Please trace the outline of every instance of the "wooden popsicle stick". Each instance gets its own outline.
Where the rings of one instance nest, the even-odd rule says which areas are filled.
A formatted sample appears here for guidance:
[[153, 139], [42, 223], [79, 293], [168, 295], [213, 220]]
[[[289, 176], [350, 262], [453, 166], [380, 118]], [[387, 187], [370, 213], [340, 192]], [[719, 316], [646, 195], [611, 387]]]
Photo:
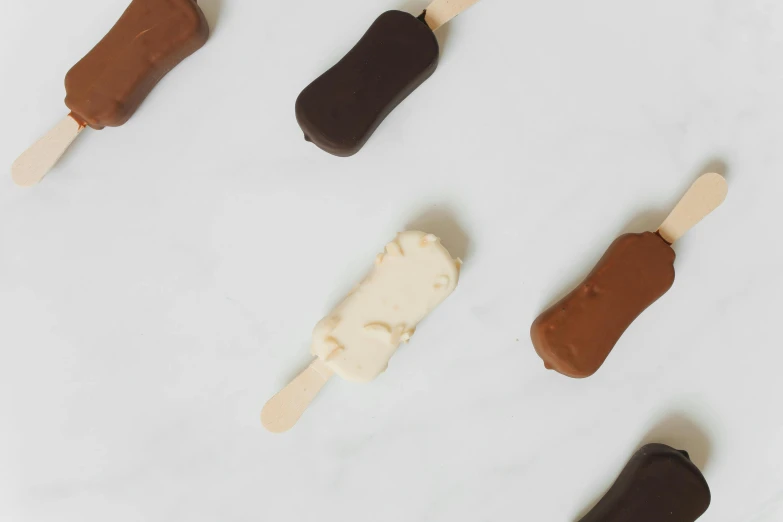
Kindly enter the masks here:
[[659, 235], [671, 245], [679, 239], [689, 230], [714, 210], [725, 200], [728, 188], [724, 177], [716, 173], [708, 173], [701, 176], [696, 180], [666, 219], [658, 230]]
[[12, 179], [17, 185], [26, 187], [31, 186], [39, 182], [56, 163], [70, 145], [86, 126], [70, 114], [64, 118], [44, 136], [37, 141], [16, 159], [11, 168]]
[[261, 416], [262, 425], [269, 431], [273, 433], [282, 433], [292, 428], [315, 397], [333, 374], [332, 370], [320, 359], [316, 357], [307, 368], [296, 377], [284, 388], [269, 400], [262, 409]]
[[447, 23], [453, 18], [470, 7], [479, 0], [433, 0], [429, 6], [425, 9], [425, 22], [433, 32]]

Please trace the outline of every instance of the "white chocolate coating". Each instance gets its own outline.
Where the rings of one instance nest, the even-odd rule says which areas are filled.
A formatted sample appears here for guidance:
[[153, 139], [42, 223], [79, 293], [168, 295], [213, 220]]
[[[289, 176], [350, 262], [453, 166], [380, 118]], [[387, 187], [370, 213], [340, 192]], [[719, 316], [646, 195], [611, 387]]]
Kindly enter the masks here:
[[407, 342], [413, 334], [418, 323], [453, 291], [458, 281], [460, 261], [453, 259], [436, 236], [415, 230], [399, 233], [396, 239], [387, 245], [384, 253], [377, 256], [374, 269], [331, 313], [316, 325], [313, 334], [311, 351], [338, 375], [347, 380], [358, 382], [369, 382], [385, 370], [390, 359], [402, 342]]

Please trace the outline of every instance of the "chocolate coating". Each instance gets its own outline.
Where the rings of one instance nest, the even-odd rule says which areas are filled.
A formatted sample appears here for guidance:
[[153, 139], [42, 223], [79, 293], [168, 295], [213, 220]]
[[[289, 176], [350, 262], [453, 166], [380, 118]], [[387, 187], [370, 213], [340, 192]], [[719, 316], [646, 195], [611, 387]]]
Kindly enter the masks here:
[[92, 50], [70, 69], [65, 78], [66, 95], [65, 103], [76, 117], [95, 129], [125, 124], [160, 79], [184, 59], [201, 47], [208, 39], [209, 29], [203, 13], [194, 0], [133, 0], [114, 26]]
[[711, 496], [707, 482], [699, 470], [690, 460], [687, 452], [677, 450], [663, 444], [648, 444], [640, 449], [631, 459], [607, 493], [599, 502], [580, 522], [694, 522], [709, 508]]
[[349, 156], [357, 153], [388, 114], [435, 71], [439, 56], [439, 47], [434, 34], [424, 22], [407, 13], [399, 11], [388, 11], [380, 16], [346, 56], [302, 91], [296, 102], [296, 118], [307, 139], [329, 153], [339, 156]]
[[563, 299], [540, 315], [531, 326], [531, 338], [537, 353], [544, 361], [546, 367], [568, 376], [578, 378], [588, 377], [599, 369], [623, 333], [638, 316], [669, 289], [674, 281], [674, 250], [657, 233], [645, 232], [638, 234], [624, 234], [614, 241], [594, 269], [581, 284]]

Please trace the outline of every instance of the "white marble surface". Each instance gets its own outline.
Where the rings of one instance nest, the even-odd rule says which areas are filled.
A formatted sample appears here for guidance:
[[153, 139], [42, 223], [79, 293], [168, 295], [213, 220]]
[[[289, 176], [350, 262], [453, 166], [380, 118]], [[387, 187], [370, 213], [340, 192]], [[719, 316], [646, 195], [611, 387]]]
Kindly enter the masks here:
[[[292, 113], [298, 91], [346, 51], [385, 8], [422, 9], [421, 1], [360, 0], [281, 2], [202, 0], [215, 29], [209, 44], [166, 77], [127, 126], [84, 134], [54, 172], [33, 190], [16, 189], [3, 175], [0, 192], [0, 521], [190, 521], [395, 522], [574, 521], [602, 494], [637, 446], [651, 439], [686, 448], [704, 469], [714, 497], [704, 522], [778, 522], [783, 520], [783, 425], [780, 324], [783, 256], [780, 240], [783, 188], [783, 4], [778, 0], [543, 1], [484, 0], [442, 32], [443, 56], [437, 73], [389, 117], [362, 152], [351, 159], [332, 158], [303, 141]], [[412, 223], [442, 235], [447, 246], [466, 259], [461, 285], [392, 361], [389, 371], [368, 386], [332, 381], [292, 432], [281, 437], [264, 433], [257, 418], [263, 403], [306, 363], [310, 328], [355, 283], [386, 239]], [[632, 326], [600, 372], [586, 381], [570, 380], [544, 370], [528, 339], [528, 326], [539, 312], [587, 271], [618, 232], [654, 227], [693, 179], [709, 165], [724, 166], [731, 190], [726, 204], [678, 244], [675, 287]], [[7, 164], [64, 114], [62, 77], [118, 17], [127, 0], [2, 1], [0, 165]]]

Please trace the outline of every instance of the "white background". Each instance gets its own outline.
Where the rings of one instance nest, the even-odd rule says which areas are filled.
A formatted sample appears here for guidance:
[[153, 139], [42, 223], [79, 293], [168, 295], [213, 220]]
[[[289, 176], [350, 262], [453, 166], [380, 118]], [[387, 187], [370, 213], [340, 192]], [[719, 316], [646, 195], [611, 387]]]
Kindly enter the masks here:
[[[380, 12], [395, 7], [418, 13], [425, 3], [387, 0], [302, 1], [201, 0], [214, 29], [208, 44], [167, 76], [123, 128], [85, 131], [54, 171], [34, 189], [16, 189], [5, 174], [0, 181], [0, 521], [170, 521], [393, 522], [574, 521], [600, 497], [640, 443], [657, 440], [688, 450], [707, 476], [714, 498], [703, 522], [778, 522], [783, 520], [783, 419], [781, 369], [783, 138], [783, 4], [778, 0], [542, 1], [484, 0], [440, 32], [442, 59], [436, 74], [391, 114], [357, 157], [333, 158], [303, 140], [292, 111], [299, 91], [346, 52]], [[310, 329], [361, 276], [387, 240], [411, 225], [440, 235], [451, 252], [466, 259], [460, 286], [393, 359], [388, 372], [367, 386], [332, 380], [291, 433], [268, 435], [257, 420], [262, 404], [307, 363]], [[619, 232], [654, 229], [691, 182], [706, 168], [724, 171], [731, 187], [725, 204], [678, 243], [675, 286], [632, 325], [598, 374], [580, 382], [545, 371], [528, 338], [529, 325], [540, 312], [583, 277]], [[66, 113], [62, 80], [69, 67], [95, 44], [125, 9], [126, 0], [3, 1], [0, 8], [0, 95], [2, 114], [0, 164], [5, 166]]]

